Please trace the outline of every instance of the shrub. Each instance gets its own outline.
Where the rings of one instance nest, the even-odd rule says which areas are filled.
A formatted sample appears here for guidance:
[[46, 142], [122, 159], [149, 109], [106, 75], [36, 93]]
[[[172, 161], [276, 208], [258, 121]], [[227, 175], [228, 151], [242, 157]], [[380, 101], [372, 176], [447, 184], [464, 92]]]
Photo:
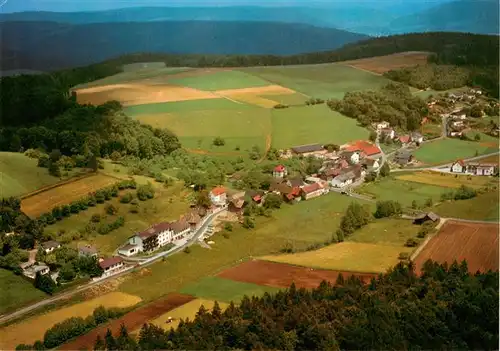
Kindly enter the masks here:
[[224, 231], [223, 236], [225, 239], [229, 239], [230, 235], [229, 237], [229, 233], [225, 232]]
[[191, 253], [191, 250], [189, 246], [188, 246], [182, 251], [187, 254]]
[[402, 208], [400, 203], [396, 201], [389, 200], [387, 201], [377, 201], [376, 206], [376, 210], [374, 214], [375, 218], [381, 218], [390, 217], [396, 215], [400, 215], [402, 212]]
[[223, 146], [225, 145], [225, 141], [224, 139], [220, 137], [215, 137], [213, 141], [213, 145], [218, 146]]
[[399, 260], [408, 260], [410, 256], [408, 252], [401, 252], [398, 257]]
[[142, 201], [145, 201], [154, 197], [155, 190], [151, 184], [146, 184], [148, 185], [142, 185], [137, 188], [137, 198]]
[[105, 208], [105, 212], [109, 215], [113, 215], [117, 213], [118, 211], [118, 210], [114, 205], [110, 204], [107, 204]]
[[246, 216], [243, 221], [243, 222], [242, 226], [247, 229], [251, 229], [255, 227], [255, 223], [254, 219], [248, 216]]
[[99, 223], [101, 220], [101, 215], [97, 214], [93, 214], [95, 215], [92, 215], [91, 220], [91, 222], [95, 223]]
[[405, 246], [408, 247], [414, 247], [418, 246], [418, 242], [414, 239], [412, 238], [410, 238], [406, 241]]
[[224, 229], [229, 232], [231, 232], [233, 230], [233, 226], [230, 222], [226, 222], [224, 225]]
[[120, 202], [123, 203], [130, 203], [133, 199], [134, 198], [132, 194], [130, 193], [128, 193], [124, 195], [120, 198]]
[[288, 105], [284, 104], [278, 104], [274, 106], [274, 109], [285, 109], [289, 107]]

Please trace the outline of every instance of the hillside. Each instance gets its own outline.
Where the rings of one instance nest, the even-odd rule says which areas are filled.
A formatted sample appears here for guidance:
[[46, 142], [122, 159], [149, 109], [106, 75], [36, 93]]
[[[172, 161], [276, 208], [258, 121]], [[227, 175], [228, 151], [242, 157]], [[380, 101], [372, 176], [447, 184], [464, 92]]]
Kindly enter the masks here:
[[[309, 25], [259, 22], [164, 21], [164, 22], [132, 23], [105, 23], [76, 25], [51, 22], [5, 22], [0, 25], [2, 33], [2, 57], [6, 58], [2, 65], [2, 70], [21, 68], [39, 70], [50, 70], [90, 64], [122, 55], [140, 52], [150, 52], [180, 54], [238, 54], [289, 55], [307, 52], [324, 51], [338, 48], [346, 44], [368, 38], [366, 36], [335, 29], [314, 27]], [[25, 56], [29, 57], [23, 62]]]

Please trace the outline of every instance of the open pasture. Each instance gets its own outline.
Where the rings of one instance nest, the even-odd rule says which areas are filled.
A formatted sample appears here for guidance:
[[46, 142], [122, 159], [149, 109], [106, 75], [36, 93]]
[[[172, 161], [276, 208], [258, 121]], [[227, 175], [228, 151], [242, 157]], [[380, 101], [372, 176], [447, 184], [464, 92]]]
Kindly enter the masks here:
[[369, 281], [375, 274], [360, 274], [349, 272], [342, 272], [330, 270], [316, 269], [302, 267], [294, 265], [280, 263], [261, 260], [251, 260], [225, 270], [218, 274], [218, 277], [243, 282], [268, 286], [287, 288], [293, 283], [299, 288], [317, 288], [323, 280], [329, 281], [333, 284], [335, 283], [339, 274], [343, 274], [344, 278], [354, 275], [365, 281]]
[[485, 272], [489, 270], [499, 270], [499, 227], [498, 223], [490, 224], [471, 223], [452, 221], [447, 221], [441, 228], [439, 232], [429, 241], [415, 259], [416, 271], [420, 271], [424, 264], [429, 259], [442, 263], [446, 262], [450, 265], [455, 260], [460, 263], [461, 261], [466, 260], [468, 264], [469, 271], [472, 273], [479, 271]]
[[34, 287], [31, 281], [21, 276], [16, 275], [11, 271], [4, 269], [0, 269], [0, 315], [10, 310], [18, 308], [29, 303], [43, 298], [47, 295]]
[[496, 155], [492, 155], [482, 158], [479, 160], [477, 160], [477, 162], [484, 163], [494, 164], [498, 165], [500, 160], [499, 156], [497, 153]]
[[55, 184], [60, 181], [60, 179], [49, 174], [46, 168], [37, 167], [37, 160], [28, 157], [21, 153], [9, 152], [0, 152], [0, 197], [20, 196], [32, 192], [45, 186]]
[[346, 92], [363, 90], [376, 89], [391, 81], [375, 74], [344, 65], [335, 63], [335, 64], [302, 65], [298, 66], [270, 67], [255, 67], [242, 69], [242, 71], [258, 76], [274, 84], [280, 85], [312, 97], [325, 99], [334, 98], [342, 99]]
[[42, 340], [46, 330], [50, 328], [54, 325], [70, 317], [80, 317], [84, 318], [92, 314], [94, 309], [102, 305], [107, 308], [124, 308], [133, 306], [137, 304], [142, 300], [138, 297], [120, 292], [112, 292], [88, 301], [80, 303], [44, 314], [26, 319], [18, 323], [9, 325], [0, 329], [0, 349], [5, 350], [13, 350], [19, 343], [31, 344], [38, 340]]
[[496, 184], [498, 182], [489, 177], [485, 177], [462, 175], [438, 172], [430, 171], [422, 171], [420, 172], [413, 172], [396, 176], [396, 179], [406, 181], [425, 184], [434, 185], [446, 188], [458, 188], [463, 185], [474, 188], [480, 188], [490, 184]]
[[141, 327], [145, 323], [167, 312], [185, 304], [195, 299], [191, 296], [174, 293], [172, 293], [163, 298], [144, 306], [130, 312], [120, 318], [113, 321], [111, 323], [100, 326], [92, 330], [88, 333], [77, 338], [65, 344], [58, 348], [60, 350], [73, 350], [92, 349], [96, 339], [99, 334], [103, 339], [106, 332], [109, 328], [115, 336], [118, 333], [123, 323], [130, 332]]
[[498, 221], [500, 212], [499, 204], [500, 200], [498, 190], [494, 190], [481, 194], [471, 199], [455, 201], [447, 201], [439, 204], [432, 210], [443, 217], [454, 218], [458, 218], [471, 220]]
[[185, 75], [183, 76], [179, 75], [170, 77], [169, 81], [171, 84], [207, 91], [212, 91], [247, 88], [260, 87], [271, 85], [269, 82], [261, 78], [245, 72], [233, 70], [219, 70], [210, 74], [200, 75]]
[[116, 178], [100, 174], [97, 174], [70, 182], [61, 185], [47, 190], [26, 198], [21, 201], [21, 210], [27, 215], [31, 217], [36, 217], [44, 213], [49, 211], [56, 206], [68, 204], [85, 196], [89, 193], [113, 184], [117, 182]]
[[403, 248], [406, 241], [410, 238], [415, 238], [420, 228], [420, 225], [414, 225], [411, 220], [394, 218], [384, 218], [382, 219], [378, 219], [372, 222], [345, 238], [347, 242], [367, 243], [372, 244], [395, 246]]
[[493, 146], [488, 143], [484, 143], [472, 141], [465, 141], [457, 139], [450, 139], [448, 138], [426, 143], [416, 150], [413, 154], [416, 159], [427, 164], [440, 164], [448, 162], [452, 162], [458, 159], [465, 159], [491, 152], [498, 152], [498, 146]]
[[342, 115], [340, 113], [333, 111], [324, 104], [311, 106], [300, 106], [277, 110], [272, 110], [272, 145], [276, 148], [286, 148], [311, 143], [334, 143], [340, 145], [352, 140], [367, 139], [369, 134], [368, 130], [359, 126], [356, 120]]
[[180, 291], [181, 293], [195, 296], [201, 298], [226, 302], [228, 303], [232, 301], [238, 304], [244, 296], [262, 296], [265, 292], [272, 293], [278, 291], [278, 289], [272, 287], [253, 284], [252, 283], [237, 281], [218, 276], [214, 277], [204, 277], [198, 281], [183, 287]]
[[258, 95], [263, 98], [272, 100], [280, 104], [292, 106], [303, 105], [305, 104], [306, 100], [308, 100], [308, 96], [305, 95], [301, 93], [283, 94], [277, 95], [279, 94], [271, 94], [265, 93], [267, 94]]
[[364, 70], [378, 74], [382, 74], [391, 70], [395, 70], [407, 67], [410, 67], [423, 64], [427, 64], [429, 53], [423, 52], [402, 52], [400, 53], [375, 57], [361, 59], [348, 61], [343, 61], [342, 64], [348, 65], [359, 69]]

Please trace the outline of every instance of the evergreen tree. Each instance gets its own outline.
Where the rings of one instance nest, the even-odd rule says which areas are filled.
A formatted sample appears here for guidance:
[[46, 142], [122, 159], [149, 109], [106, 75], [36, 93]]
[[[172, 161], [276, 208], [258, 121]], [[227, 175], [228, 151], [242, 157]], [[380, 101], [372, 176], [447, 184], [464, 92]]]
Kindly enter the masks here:
[[110, 329], [107, 329], [104, 340], [105, 342], [106, 350], [111, 351], [118, 350], [118, 346], [116, 341]]
[[94, 351], [104, 351], [106, 350], [106, 346], [104, 341], [100, 335], [98, 335], [95, 342], [94, 347]]

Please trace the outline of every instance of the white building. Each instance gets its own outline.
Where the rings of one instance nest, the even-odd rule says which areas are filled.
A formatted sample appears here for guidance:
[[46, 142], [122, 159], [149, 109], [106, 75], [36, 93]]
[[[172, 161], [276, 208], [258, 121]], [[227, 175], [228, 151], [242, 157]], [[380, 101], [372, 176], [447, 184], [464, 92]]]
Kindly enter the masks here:
[[61, 245], [59, 242], [55, 241], [48, 241], [41, 244], [41, 245], [45, 253], [50, 253], [57, 249], [61, 247]]
[[37, 265], [36, 262], [32, 261], [33, 262], [27, 262], [23, 264], [20, 266], [22, 269], [25, 276], [32, 279], [35, 279], [37, 273], [40, 273], [41, 275], [45, 275], [49, 273], [50, 271], [49, 267], [44, 263], [39, 261]]
[[395, 131], [391, 128], [384, 128], [380, 130], [381, 135], [387, 138], [388, 136], [390, 139], [394, 139], [395, 137]]
[[98, 250], [93, 246], [90, 245], [87, 245], [79, 247], [79, 256], [82, 257], [96, 257], [97, 259], [98, 254]]
[[276, 178], [283, 178], [287, 175], [287, 171], [286, 167], [282, 165], [279, 165], [275, 167], [273, 171], [273, 177]]
[[464, 162], [461, 160], [459, 160], [452, 164], [451, 168], [451, 172], [456, 173], [463, 173], [466, 171], [466, 167]]
[[216, 206], [222, 206], [226, 205], [227, 201], [227, 193], [225, 188], [223, 187], [217, 187], [213, 189], [212, 190], [209, 195], [211, 202]]
[[125, 266], [122, 258], [118, 256], [113, 256], [113, 257], [102, 259], [99, 262], [100, 267], [104, 270], [102, 276], [108, 276], [113, 274], [123, 269]]
[[377, 131], [379, 131], [385, 128], [389, 128], [390, 127], [390, 123], [385, 121], [384, 121], [377, 123], [376, 126]]
[[411, 140], [414, 142], [419, 144], [423, 142], [424, 138], [423, 137], [420, 133], [414, 132], [415, 133], [411, 133]]
[[330, 181], [331, 186], [333, 187], [340, 188], [344, 187], [353, 183], [356, 178], [356, 176], [354, 172], [351, 171], [346, 173], [337, 176]]

